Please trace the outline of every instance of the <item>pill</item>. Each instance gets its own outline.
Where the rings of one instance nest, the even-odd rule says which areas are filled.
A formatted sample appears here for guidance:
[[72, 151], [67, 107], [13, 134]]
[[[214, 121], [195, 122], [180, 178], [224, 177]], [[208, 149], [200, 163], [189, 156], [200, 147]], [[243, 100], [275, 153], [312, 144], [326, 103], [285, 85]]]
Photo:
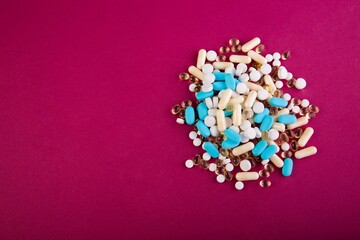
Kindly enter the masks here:
[[264, 89], [262, 88], [258, 90], [257, 94], [257, 98], [260, 100], [266, 100], [269, 96], [268, 92]]
[[225, 180], [225, 176], [221, 174], [219, 174], [216, 179], [218, 183], [223, 183]]
[[284, 163], [282, 159], [276, 154], [274, 154], [271, 158], [270, 156], [270, 160], [276, 167], [281, 168], [282, 168]]
[[242, 122], [240, 126], [241, 130], [246, 130], [250, 128], [251, 128], [251, 122], [247, 120], [246, 120], [242, 121]]
[[277, 107], [282, 108], [286, 107], [288, 103], [285, 99], [277, 97], [272, 97], [274, 98], [271, 98], [269, 102], [270, 104], [271, 105]]
[[278, 139], [279, 135], [279, 132], [275, 129], [271, 129], [267, 132], [269, 132], [269, 139], [274, 140]]
[[225, 135], [227, 139], [231, 140], [231, 141], [240, 143], [241, 139], [241, 137], [238, 133], [231, 129], [228, 129], [224, 130], [224, 135]]
[[195, 138], [193, 141], [193, 145], [196, 146], [200, 146], [202, 142], [200, 138]]
[[225, 119], [224, 111], [220, 109], [218, 109], [216, 113], [216, 117], [217, 127], [219, 132], [223, 132], [226, 128], [226, 124]]
[[247, 85], [248, 89], [253, 90], [258, 92], [259, 91], [263, 89], [261, 86], [252, 82], [246, 82], [246, 87]]
[[244, 183], [240, 181], [237, 181], [235, 184], [235, 188], [238, 190], [242, 190], [244, 187]]
[[298, 78], [295, 83], [295, 87], [298, 89], [300, 89], [300, 90], [305, 88], [306, 87], [306, 83], [305, 79], [301, 78]]
[[272, 68], [270, 64], [264, 64], [260, 67], [260, 71], [261, 73], [267, 75], [265, 74], [270, 74], [272, 70]]
[[268, 115], [264, 116], [264, 117], [261, 123], [260, 128], [261, 131], [266, 131], [270, 130], [274, 122], [274, 120], [272, 116]]
[[224, 70], [228, 67], [234, 67], [234, 64], [231, 62], [213, 62], [213, 65], [214, 69], [223, 70]]
[[[215, 81], [215, 75], [211, 73], [209, 74], [205, 74], [203, 82], [205, 85], [206, 83], [209, 84], [214, 83]], [[204, 70], [205, 66], [205, 64], [203, 68]], [[213, 66], [211, 65], [210, 65], [211, 67]]]
[[201, 101], [205, 99], [205, 98], [212, 97], [214, 95], [214, 91], [206, 92], [201, 92], [203, 91], [196, 93], [196, 96], [197, 100]]
[[274, 93], [277, 88], [276, 87], [271, 77], [272, 76], [266, 75], [265, 74], [264, 79], [265, 84], [267, 84], [268, 85], [270, 89], [269, 91], [272, 95]]
[[204, 49], [200, 49], [198, 53], [197, 61], [197, 65], [195, 66], [199, 69], [202, 69], [203, 65], [204, 66], [206, 59], [206, 50]]
[[283, 82], [281, 81], [277, 81], [276, 80], [275, 85], [277, 89], [281, 89], [283, 86]]
[[238, 181], [242, 181], [257, 180], [259, 178], [259, 174], [256, 172], [239, 172], [236, 174], [236, 178]]
[[192, 106], [188, 106], [187, 108], [186, 106], [185, 113], [185, 120], [188, 125], [190, 125], [194, 124], [195, 120], [195, 111], [193, 107]]
[[298, 160], [299, 159], [313, 155], [317, 153], [317, 148], [313, 146], [309, 147], [303, 149], [296, 152], [295, 151], [295, 156]]
[[[222, 140], [221, 147], [224, 149], [231, 149], [237, 147], [240, 143], [240, 141], [236, 142], [235, 142], [231, 140], [227, 139], [223, 141]], [[241, 141], [241, 138], [240, 139]]]
[[234, 148], [232, 152], [234, 156], [238, 156], [242, 154], [250, 151], [254, 148], [254, 144], [252, 142], [248, 142], [248, 143], [241, 145], [235, 148]]
[[240, 161], [240, 169], [245, 172], [246, 172], [250, 170], [252, 166], [250, 161], [245, 159], [245, 160]]
[[244, 97], [242, 96], [236, 96], [238, 97], [234, 97], [229, 100], [228, 104], [234, 105], [235, 104], [240, 104], [244, 102]]
[[291, 130], [292, 129], [300, 127], [307, 124], [308, 122], [308, 118], [306, 117], [300, 117], [302, 118], [298, 118], [295, 123], [287, 125], [287, 128]]
[[279, 67], [278, 71], [278, 75], [279, 79], [286, 79], [288, 72], [286, 68], [282, 66], [280, 67]]
[[262, 140], [257, 143], [252, 151], [252, 152], [254, 156], [258, 156], [265, 150], [268, 145], [266, 141], [264, 140]]
[[257, 38], [254, 38], [246, 43], [242, 45], [241, 49], [243, 52], [247, 52], [252, 49], [254, 48], [261, 43], [261, 42], [260, 38], [256, 37]]
[[198, 104], [197, 108], [198, 116], [200, 120], [204, 120], [205, 118], [208, 114], [208, 109], [205, 103], [203, 102], [202, 102]]
[[233, 125], [238, 126], [242, 125], [241, 124], [242, 116], [241, 112], [242, 108], [241, 110], [241, 105], [239, 103], [234, 105], [234, 109], [233, 113], [232, 118]]
[[280, 116], [277, 118], [277, 120], [279, 123], [287, 124], [291, 124], [296, 122], [296, 116], [289, 114], [285, 114]]
[[284, 132], [285, 130], [285, 124], [282, 123], [274, 122], [272, 128], [280, 132]]
[[225, 83], [226, 82], [217, 82], [213, 83], [213, 90], [218, 91], [225, 90], [227, 87]]
[[309, 104], [309, 100], [305, 99], [303, 99], [301, 103], [301, 106], [304, 107], [308, 107], [310, 103]]
[[265, 57], [264, 57], [252, 50], [251, 49], [248, 53], [247, 51], [248, 56], [253, 60], [258, 63], [262, 64], [266, 64], [267, 61]]
[[266, 115], [269, 115], [269, 110], [270, 109], [266, 108], [260, 113], [255, 114], [254, 118], [253, 119], [255, 123], [261, 123]]
[[219, 156], [219, 152], [217, 148], [215, 147], [213, 143], [209, 142], [205, 142], [204, 144], [204, 148], [206, 152], [208, 152], [211, 157], [216, 158]]
[[201, 80], [204, 80], [205, 74], [200, 70], [196, 67], [194, 66], [190, 66], [188, 69], [189, 73], [190, 73], [194, 76]]
[[218, 81], [224, 81], [226, 76], [230, 74], [229, 73], [221, 72], [213, 72], [214, 77], [215, 75], [215, 80]]
[[206, 57], [208, 61], [212, 62], [216, 60], [217, 54], [215, 51], [211, 50], [206, 53]]
[[189, 138], [193, 140], [193, 139], [197, 138], [197, 133], [195, 131], [191, 131], [189, 134]]
[[242, 63], [249, 64], [251, 62], [251, 58], [249, 56], [243, 55], [231, 55], [229, 58], [230, 62], [237, 63]]
[[257, 96], [257, 92], [253, 90], [254, 91], [250, 91], [250, 93], [248, 95], [247, 99], [245, 100], [244, 107], [247, 108], [251, 108], [253, 105], [255, 101]]
[[261, 76], [260, 72], [256, 70], [255, 70], [251, 71], [251, 72], [249, 76], [251, 81], [256, 82], [260, 80]]
[[213, 107], [213, 103], [211, 99], [212, 98], [206, 98], [205, 101], [205, 103], [208, 109], [214, 108]]
[[231, 163], [227, 163], [225, 166], [226, 171], [230, 172], [233, 171], [234, 167]]
[[201, 69], [202, 69], [202, 71], [205, 75], [204, 82], [205, 80], [207, 75], [211, 75], [214, 76], [214, 81], [215, 79], [215, 77], [212, 73], [214, 69], [212, 65], [213, 64], [204, 64]]
[[225, 81], [226, 87], [232, 90], [233, 91], [235, 90], [236, 82], [234, 78], [231, 74], [229, 74], [225, 76]]
[[310, 127], [308, 127], [308, 129], [307, 127], [301, 136], [298, 141], [298, 145], [301, 147], [304, 147], [307, 143], [313, 134], [314, 133], [314, 129]]
[[282, 169], [282, 175], [285, 176], [290, 176], [292, 174], [293, 166], [293, 160], [290, 158], [286, 158], [284, 161], [284, 163]]
[[232, 95], [232, 90], [230, 89], [226, 89], [225, 91], [224, 89], [224, 94], [221, 98], [219, 102], [217, 107], [220, 109], [225, 109]]
[[206, 126], [211, 127], [215, 125], [216, 124], [216, 120], [214, 116], [206, 116], [204, 120], [204, 122]]
[[178, 124], [184, 124], [185, 122], [185, 120], [181, 118], [177, 118], [176, 121]]
[[197, 121], [196, 126], [198, 130], [201, 134], [202, 136], [206, 138], [210, 136], [210, 131], [209, 129], [202, 120], [198, 120], [200, 121]]
[[262, 113], [264, 110], [264, 104], [260, 102], [256, 101], [253, 106], [252, 108], [255, 114], [256, 113]]
[[261, 158], [264, 159], [269, 159], [276, 153], [278, 148], [277, 145], [273, 144], [274, 145], [270, 145], [267, 147], [266, 148], [261, 154]]

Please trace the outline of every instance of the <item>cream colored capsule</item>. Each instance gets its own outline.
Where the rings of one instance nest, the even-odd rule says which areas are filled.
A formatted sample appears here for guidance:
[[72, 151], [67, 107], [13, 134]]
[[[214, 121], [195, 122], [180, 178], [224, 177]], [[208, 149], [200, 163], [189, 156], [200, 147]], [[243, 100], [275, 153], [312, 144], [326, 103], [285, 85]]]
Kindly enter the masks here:
[[269, 86], [270, 88], [269, 92], [272, 94], [274, 94], [275, 90], [277, 90], [277, 89], [270, 75], [266, 75], [265, 74], [264, 79], [265, 84]]
[[235, 103], [237, 104], [234, 104], [234, 108], [232, 116], [232, 124], [236, 126], [240, 126], [241, 124], [242, 117], [241, 110], [241, 105], [239, 103]]
[[234, 67], [234, 64], [231, 62], [214, 62], [213, 65], [214, 69], [223, 70], [224, 70], [228, 67]]
[[291, 130], [292, 129], [299, 127], [300, 127], [307, 124], [308, 122], [308, 118], [306, 117], [300, 117], [302, 118], [298, 118], [295, 123], [294, 123], [287, 125], [287, 128]]
[[270, 156], [270, 160], [276, 167], [281, 168], [283, 167], [284, 163], [282, 159], [276, 154], [274, 154], [271, 158]]
[[198, 53], [197, 61], [197, 65], [195, 66], [199, 69], [203, 69], [202, 68], [206, 61], [206, 54], [207, 54], [205, 49], [200, 49]]
[[242, 63], [249, 64], [251, 62], [251, 58], [249, 56], [243, 55], [231, 55], [229, 58], [230, 62], [237, 63]]
[[236, 179], [239, 181], [243, 181], [256, 180], [260, 177], [259, 176], [258, 172], [238, 172], [236, 175]]
[[250, 82], [246, 82], [247, 87], [251, 90], [253, 90], [258, 91], [263, 89], [260, 85]]
[[289, 109], [285, 108], [284, 108], [279, 111], [278, 112], [274, 117], [273, 115], [274, 120], [276, 121], [278, 117], [282, 115], [286, 115], [289, 114]]
[[279, 123], [278, 122], [274, 122], [272, 128], [279, 131], [280, 132], [284, 132], [285, 130], [285, 124]]
[[243, 52], [247, 52], [252, 49], [256, 47], [256, 46], [260, 44], [261, 41], [260, 38], [257, 37], [253, 39], [244, 44], [243, 45], [241, 49]]
[[251, 108], [253, 105], [255, 101], [257, 96], [257, 92], [253, 90], [248, 94], [248, 96], [246, 100], [245, 99], [244, 107], [247, 108]]
[[216, 112], [216, 117], [217, 127], [219, 132], [223, 132], [226, 128], [226, 124], [224, 111], [220, 109], [219, 108]]
[[232, 95], [232, 90], [228, 88], [229, 89], [223, 90], [225, 91], [217, 106], [220, 109], [225, 109]]
[[298, 145], [301, 147], [304, 147], [307, 143], [313, 134], [314, 133], [314, 129], [310, 127], [306, 128], [305, 130], [298, 141]]
[[298, 160], [299, 159], [313, 155], [317, 153], [317, 148], [313, 146], [310, 147], [306, 148], [305, 148], [296, 152], [295, 151], [295, 156]]
[[203, 72], [196, 67], [194, 66], [190, 66], [188, 69], [189, 73], [201, 80], [203, 81], [205, 76]]
[[229, 104], [234, 104], [238, 103], [240, 104], [244, 102], [244, 97], [242, 96], [236, 96], [238, 97], [231, 98], [228, 103]]
[[247, 53], [248, 55], [248, 56], [256, 62], [261, 63], [259, 64], [263, 64], [267, 63], [267, 62], [266, 58], [252, 50], [251, 50]]
[[254, 144], [252, 142], [248, 142], [248, 143], [241, 145], [235, 148], [234, 148], [232, 152], [234, 156], [238, 156], [242, 154], [252, 150], [254, 148]]

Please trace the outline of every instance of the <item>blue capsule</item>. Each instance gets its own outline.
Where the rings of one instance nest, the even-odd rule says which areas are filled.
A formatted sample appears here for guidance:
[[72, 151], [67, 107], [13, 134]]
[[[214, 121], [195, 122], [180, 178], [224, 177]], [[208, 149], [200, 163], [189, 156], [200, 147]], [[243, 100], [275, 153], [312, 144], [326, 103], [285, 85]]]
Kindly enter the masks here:
[[213, 85], [213, 90], [218, 91], [224, 90], [228, 87], [226, 87], [226, 83], [224, 82], [214, 82]]
[[260, 126], [260, 131], [266, 131], [270, 130], [270, 129], [272, 126], [274, 122], [274, 120], [272, 116], [268, 115], [266, 115], [263, 119], [263, 120]]
[[283, 108], [287, 106], [288, 102], [283, 98], [273, 97], [272, 99], [271, 97], [269, 104], [270, 102], [270, 105], [277, 107]]
[[286, 114], [279, 116], [277, 119], [278, 122], [285, 124], [291, 124], [296, 122], [296, 116], [289, 114]]
[[210, 136], [210, 134], [211, 134], [209, 129], [204, 123], [202, 120], [200, 120], [195, 124], [197, 128], [203, 137], [204, 136], [206, 138]]
[[265, 150], [268, 145], [266, 141], [264, 140], [262, 140], [258, 142], [253, 149], [252, 152], [254, 156], [258, 156]]
[[190, 125], [194, 124], [195, 120], [195, 111], [193, 107], [192, 106], [188, 106], [187, 108], [186, 106], [185, 113], [185, 120], [188, 125]]
[[261, 157], [263, 160], [270, 159], [270, 157], [271, 157], [276, 153], [277, 149], [278, 148], [274, 145], [272, 145], [268, 146], [261, 154]]
[[269, 115], [269, 111], [270, 112], [268, 108], [266, 108], [263, 110], [264, 111], [258, 114], [255, 114], [254, 118], [254, 122], [257, 123], [261, 123], [266, 115]]
[[226, 87], [231, 89], [233, 91], [235, 90], [236, 84], [234, 77], [230, 74], [229, 74], [225, 76], [225, 81]]
[[214, 95], [214, 91], [206, 92], [201, 91], [201, 92], [196, 93], [196, 96], [197, 100], [201, 101], [209, 97], [212, 97]]
[[228, 139], [227, 139], [223, 141], [222, 140], [221, 147], [225, 149], [229, 149], [237, 147], [240, 143], [240, 140], [239, 142], [235, 142]]
[[232, 75], [231, 74], [223, 72], [213, 72], [213, 73], [215, 76], [215, 81], [224, 81], [226, 76], [228, 75]]
[[287, 158], [284, 160], [284, 164], [282, 168], [282, 172], [283, 176], [290, 176], [292, 174], [293, 166], [293, 160], [291, 158]]
[[204, 144], [204, 148], [206, 152], [208, 152], [210, 156], [214, 158], [218, 158], [219, 154], [219, 152], [217, 148], [215, 147], [213, 143], [209, 142], [205, 142]]
[[234, 142], [240, 143], [241, 139], [241, 138], [240, 134], [239, 134], [233, 130], [231, 129], [226, 129], [224, 132], [224, 134], [228, 140], [230, 140]]
[[207, 115], [208, 115], [208, 109], [205, 103], [204, 102], [200, 102], [202, 103], [198, 104], [197, 109], [198, 115], [200, 120], [204, 120]]

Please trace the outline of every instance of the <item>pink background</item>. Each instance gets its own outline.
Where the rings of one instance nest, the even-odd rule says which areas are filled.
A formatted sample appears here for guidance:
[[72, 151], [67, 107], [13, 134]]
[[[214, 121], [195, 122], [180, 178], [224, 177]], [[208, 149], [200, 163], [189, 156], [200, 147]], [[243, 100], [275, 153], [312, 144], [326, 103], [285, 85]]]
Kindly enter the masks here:
[[[254, 239], [355, 238], [360, 236], [359, 224], [360, 216], [359, 167], [359, 69], [359, 1], [208, 1], [198, 2], [183, 1], [100, 1], [96, 2], [50, 1], [0, 1], [0, 239], [216, 239], [245, 238]], [[216, 49], [235, 35], [243, 42], [258, 35], [262, 39], [268, 52], [291, 50], [293, 57], [283, 64], [298, 77], [304, 77], [309, 83], [305, 91], [295, 93], [301, 98], [307, 98], [321, 107], [321, 113], [311, 123], [317, 133], [310, 142], [320, 150], [317, 156], [295, 161], [293, 177], [283, 178], [279, 171], [271, 176], [272, 186], [267, 189], [260, 188], [257, 182], [247, 183], [243, 191], [235, 191], [233, 184], [217, 184], [214, 175], [200, 169], [185, 169], [184, 161], [202, 150], [193, 146], [187, 135], [191, 127], [177, 125], [169, 110], [174, 104], [193, 97], [188, 91], [188, 84], [178, 80], [177, 76], [195, 61], [198, 48]]]

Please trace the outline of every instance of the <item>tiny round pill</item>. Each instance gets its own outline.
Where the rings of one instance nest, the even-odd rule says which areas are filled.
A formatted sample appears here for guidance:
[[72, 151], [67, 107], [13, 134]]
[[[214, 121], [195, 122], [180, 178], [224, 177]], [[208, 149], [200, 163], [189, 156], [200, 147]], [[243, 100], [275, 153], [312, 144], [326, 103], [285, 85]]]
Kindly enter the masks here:
[[201, 67], [203, 68], [201, 69], [204, 74], [211, 74], [213, 72], [214, 68], [212, 64], [207, 64], [209, 63], [205, 64]]
[[240, 162], [240, 167], [242, 171], [246, 172], [250, 170], [252, 166], [250, 161], [248, 160], [243, 160], [241, 161]]
[[177, 118], [176, 121], [178, 124], [184, 124], [185, 122], [185, 120], [181, 118]]
[[193, 145], [196, 146], [200, 146], [202, 142], [200, 138], [195, 138], [193, 141]]
[[211, 74], [205, 74], [204, 78], [203, 83], [214, 83], [215, 81], [215, 75], [210, 73]]
[[272, 70], [272, 68], [270, 64], [265, 64], [260, 67], [260, 72], [266, 75], [267, 74], [269, 74]]
[[255, 129], [250, 127], [251, 128], [246, 129], [245, 132], [246, 137], [250, 139], [254, 139], [256, 137], [256, 133]]
[[275, 82], [275, 84], [276, 88], [281, 89], [283, 86], [283, 82], [279, 80]]
[[209, 165], [209, 169], [212, 173], [213, 172], [215, 171], [217, 167], [215, 163], [210, 163]]
[[300, 111], [300, 107], [298, 106], [294, 106], [291, 111], [294, 113], [299, 113]]
[[266, 100], [269, 96], [268, 90], [267, 92], [265, 89], [262, 89], [258, 91], [257, 98], [260, 100]]
[[189, 159], [185, 161], [185, 165], [187, 168], [191, 168], [195, 165], [194, 164], [193, 160]]
[[259, 81], [259, 80], [261, 77], [261, 75], [259, 71], [255, 70], [253, 70], [250, 74], [250, 80], [255, 82]]
[[281, 56], [280, 53], [276, 52], [273, 54], [274, 61], [275, 60], [279, 60]]
[[290, 101], [291, 97], [291, 95], [287, 93], [286, 93], [282, 96], [285, 100]]
[[190, 92], [194, 92], [195, 90], [196, 85], [193, 83], [189, 85], [189, 90]]
[[262, 113], [264, 110], [264, 104], [260, 102], [256, 101], [253, 106], [252, 108], [255, 114], [256, 113]]
[[213, 85], [210, 83], [206, 83], [202, 85], [201, 90], [204, 92], [209, 92], [213, 90]]
[[216, 120], [214, 116], [209, 116], [209, 115], [205, 117], [204, 122], [206, 126], [211, 127], [215, 125], [216, 124]]
[[265, 57], [267, 61], [268, 62], [274, 61], [273, 60], [273, 55], [269, 54], [268, 53]]
[[286, 79], [288, 81], [293, 78], [293, 74], [289, 72], [288, 73]]
[[228, 162], [225, 166], [226, 171], [230, 172], [233, 171], [234, 167], [233, 164], [229, 163]]
[[278, 60], [274, 60], [272, 64], [272, 65], [276, 67], [276, 66], [280, 66], [281, 64], [282, 63]]
[[243, 74], [241, 74], [239, 78], [239, 80], [243, 81], [244, 82], [248, 82], [249, 80], [249, 75], [245, 73]]
[[215, 51], [211, 50], [207, 52], [206, 56], [207, 60], [211, 62], [215, 61], [217, 57], [217, 53]]
[[244, 187], [244, 183], [240, 181], [237, 181], [235, 184], [235, 188], [238, 190], [242, 190]]
[[219, 132], [216, 125], [215, 125], [211, 127], [210, 126], [210, 131], [211, 135], [215, 137], [219, 136]]
[[300, 89], [300, 90], [305, 88], [306, 87], [306, 83], [305, 79], [301, 78], [298, 78], [295, 83], [295, 87], [298, 89]]
[[202, 156], [203, 160], [207, 161], [211, 159], [211, 157], [209, 153], [205, 152], [205, 154], [204, 152]]
[[227, 73], [231, 73], [229, 74], [235, 75], [235, 74], [236, 71], [234, 67], [230, 66], [231, 67], [227, 67], [224, 72]]
[[189, 134], [189, 138], [193, 140], [196, 138], [197, 138], [197, 133], [195, 131], [191, 131]]
[[284, 151], [288, 151], [290, 149], [290, 145], [286, 142], [285, 142], [281, 145], [281, 149]]
[[216, 179], [218, 183], [223, 183], [225, 180], [225, 176], [221, 174], [219, 174]]
[[268, 180], [264, 180], [266, 179], [260, 181], [260, 186], [266, 188], [266, 187], [270, 187], [271, 186], [271, 182]]
[[237, 84], [236, 88], [236, 92], [240, 93], [238, 94], [243, 94], [247, 92], [248, 90], [248, 88], [246, 84], [241, 82]]
[[288, 72], [286, 68], [283, 66], [281, 66], [278, 70], [277, 76], [278, 74], [279, 79], [286, 79], [287, 77]]
[[303, 99], [301, 103], [301, 106], [304, 107], [308, 107], [310, 103], [309, 100], [305, 99]]
[[239, 127], [237, 126], [231, 125], [233, 126], [231, 126], [228, 128], [233, 130], [237, 133], [241, 132], [240, 131]]
[[240, 129], [243, 130], [249, 129], [251, 126], [251, 125], [250, 121], [246, 120], [242, 121], [242, 122], [240, 126]]
[[279, 135], [280, 135], [278, 131], [274, 129], [270, 129], [269, 132], [269, 137], [271, 140], [275, 140], [278, 139]]

